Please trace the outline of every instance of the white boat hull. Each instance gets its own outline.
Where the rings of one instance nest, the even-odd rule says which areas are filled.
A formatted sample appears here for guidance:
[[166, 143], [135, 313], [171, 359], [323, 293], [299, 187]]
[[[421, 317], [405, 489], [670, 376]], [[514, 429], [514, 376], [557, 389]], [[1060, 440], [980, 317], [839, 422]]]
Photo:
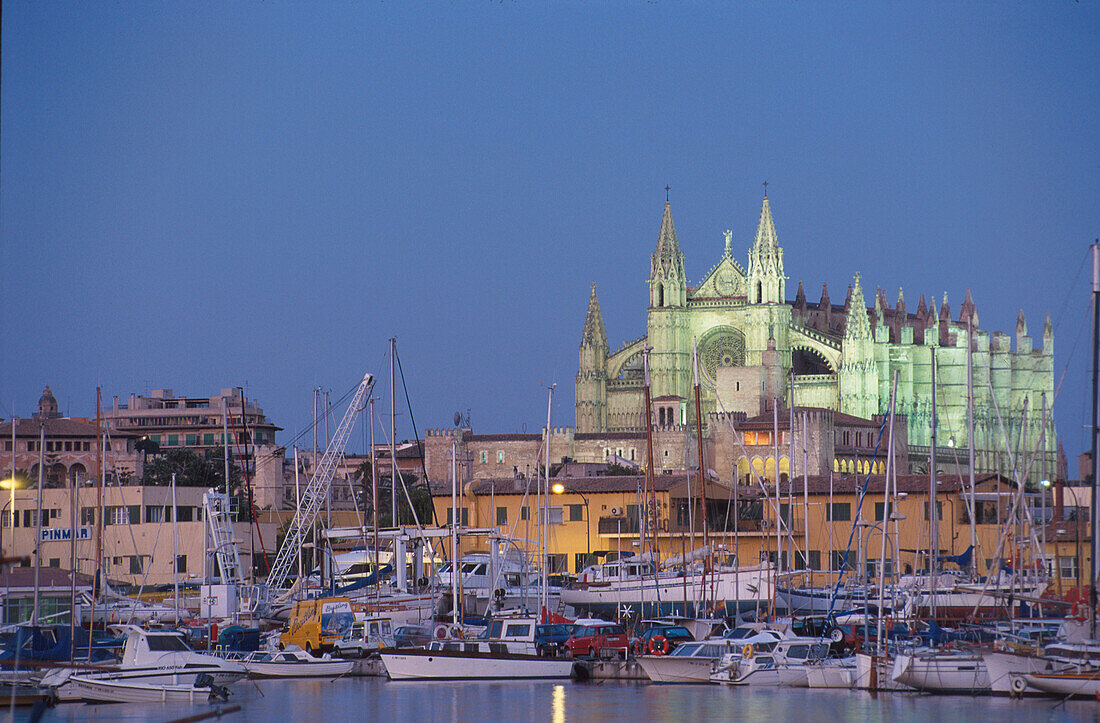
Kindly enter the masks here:
[[983, 654], [992, 693], [1003, 695], [1041, 695], [1045, 692], [1027, 684], [1026, 675], [1033, 673], [1049, 672], [1050, 664], [1047, 660], [1032, 656], [1000, 651], [987, 651]]
[[922, 691], [953, 693], [991, 693], [990, 678], [981, 655], [945, 654], [918, 655], [898, 655], [895, 659], [891, 677], [894, 681]]
[[840, 665], [823, 664], [807, 666], [807, 683], [809, 688], [836, 688], [849, 689], [853, 687], [856, 668], [852, 665]]
[[758, 606], [767, 606], [773, 595], [774, 587], [774, 572], [769, 566], [763, 565], [708, 574], [705, 586], [701, 574], [690, 574], [685, 578], [677, 575], [663, 574], [656, 580], [651, 577], [629, 579], [617, 582], [602, 582], [582, 584], [562, 590], [561, 601], [570, 606], [580, 615], [617, 619], [623, 616], [659, 617], [672, 616], [695, 617], [702, 614], [715, 617], [730, 617]]
[[1028, 674], [1021, 676], [1029, 686], [1045, 693], [1061, 696], [1100, 696], [1100, 673], [1093, 671], [1086, 673], [1044, 673]]
[[259, 661], [245, 661], [243, 663], [251, 678], [291, 678], [336, 677], [350, 673], [355, 664], [353, 660], [319, 660], [312, 662]]
[[380, 656], [391, 680], [444, 679], [496, 679], [569, 678], [573, 664], [573, 660], [562, 658], [547, 658], [530, 655], [474, 653], [428, 650], [381, 651]]
[[641, 656], [635, 660], [653, 683], [709, 683], [711, 674], [715, 667], [716, 661], [710, 658], [702, 657], [647, 656]]
[[162, 703], [198, 703], [210, 701], [210, 688], [199, 688], [189, 685], [159, 685], [123, 682], [76, 676], [72, 676], [67, 684], [71, 693], [77, 698], [91, 702]]

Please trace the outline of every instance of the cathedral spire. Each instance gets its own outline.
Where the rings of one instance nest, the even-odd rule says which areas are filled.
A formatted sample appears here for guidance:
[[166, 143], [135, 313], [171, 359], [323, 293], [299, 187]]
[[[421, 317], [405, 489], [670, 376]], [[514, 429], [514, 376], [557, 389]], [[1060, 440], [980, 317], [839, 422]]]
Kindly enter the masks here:
[[650, 289], [651, 293], [651, 307], [679, 307], [687, 304], [687, 282], [682, 253], [679, 246], [669, 204], [666, 199], [656, 248], [651, 257]]
[[755, 239], [754, 248], [774, 249], [778, 248], [777, 236], [770, 208], [769, 201], [765, 195], [763, 200], [761, 212]]
[[859, 339], [871, 339], [870, 323], [862, 289], [860, 275], [857, 274], [845, 309], [847, 317], [844, 336], [844, 340]]
[[803, 287], [802, 281], [800, 279], [798, 286], [795, 302], [795, 306], [801, 309], [805, 309], [806, 305], [806, 300], [805, 293]]
[[591, 293], [582, 336], [582, 347], [601, 347], [607, 350], [608, 346], [606, 332], [596, 291], [596, 284], [592, 282]]
[[1022, 308], [1018, 314], [1016, 329], [1017, 336], [1026, 336], [1028, 332], [1026, 321]]
[[754, 304], [781, 303], [785, 301], [785, 280], [783, 262], [783, 251], [779, 246], [768, 198], [764, 196], [754, 244], [749, 253], [748, 279], [749, 283], [749, 301]]

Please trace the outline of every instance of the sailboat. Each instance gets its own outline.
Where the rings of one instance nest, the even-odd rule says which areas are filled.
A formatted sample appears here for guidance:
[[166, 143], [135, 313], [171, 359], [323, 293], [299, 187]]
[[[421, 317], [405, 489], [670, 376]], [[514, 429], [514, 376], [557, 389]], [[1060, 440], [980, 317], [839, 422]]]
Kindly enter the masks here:
[[[641, 505], [640, 554], [590, 567], [581, 573], [581, 580], [561, 592], [562, 602], [573, 607], [577, 614], [610, 619], [632, 618], [637, 619], [675, 616], [718, 620], [737, 617], [739, 613], [766, 607], [773, 598], [775, 586], [774, 572], [768, 563], [741, 567], [738, 562], [726, 567], [713, 564], [714, 551], [708, 543], [705, 515], [703, 523], [704, 547], [661, 562], [657, 542], [655, 506], [656, 501], [653, 493], [652, 406], [650, 402], [649, 346], [643, 350], [645, 382], [647, 449], [645, 504]], [[698, 429], [700, 443], [698, 473], [701, 499], [705, 500], [705, 461], [702, 454], [701, 433]], [[696, 356], [695, 381], [697, 424], [700, 427], [698, 361]]]

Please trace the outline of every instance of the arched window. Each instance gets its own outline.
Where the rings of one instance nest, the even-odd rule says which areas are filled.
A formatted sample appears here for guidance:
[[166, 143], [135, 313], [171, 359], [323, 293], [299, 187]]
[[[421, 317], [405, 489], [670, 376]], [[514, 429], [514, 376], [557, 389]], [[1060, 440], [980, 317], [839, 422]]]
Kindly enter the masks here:
[[657, 288], [658, 296], [658, 306], [663, 308], [664, 304], [664, 290], [662, 284], [658, 284]]

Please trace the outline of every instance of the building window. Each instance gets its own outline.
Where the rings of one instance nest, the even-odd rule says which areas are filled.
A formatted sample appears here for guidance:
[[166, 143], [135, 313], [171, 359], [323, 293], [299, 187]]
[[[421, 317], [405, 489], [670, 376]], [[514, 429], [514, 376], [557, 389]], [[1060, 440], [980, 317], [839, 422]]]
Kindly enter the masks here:
[[563, 508], [560, 506], [553, 506], [549, 507], [539, 507], [540, 519], [544, 520], [546, 524], [557, 525], [564, 524]]
[[174, 447], [178, 445], [178, 434], [169, 434], [167, 437], [167, 441], [166, 446]]
[[[936, 513], [938, 521], [943, 521], [942, 501], [936, 501]], [[924, 505], [924, 517], [925, 521], [929, 521], [929, 506], [926, 501]]]
[[548, 570], [550, 574], [559, 574], [568, 572], [567, 557], [566, 553], [552, 553], [547, 555]]
[[850, 503], [844, 502], [835, 502], [827, 506], [827, 521], [851, 521], [851, 507]]
[[150, 523], [160, 523], [165, 521], [164, 516], [164, 512], [165, 508], [162, 506], [146, 506], [145, 511], [145, 522]]
[[821, 554], [820, 550], [809, 550], [809, 569], [814, 570], [821, 570]]
[[212, 433], [205, 433], [203, 436], [203, 446], [213, 446], [215, 443], [215, 435]]
[[587, 553], [575, 553], [575, 571], [578, 573], [582, 572], [590, 563], [589, 560], [591, 556]]
[[891, 512], [891, 510], [888, 504], [883, 502], [875, 502], [875, 521], [881, 521], [888, 518]]
[[505, 455], [504, 451], [498, 451], [497, 454], [497, 460], [498, 464], [500, 464], [504, 463], [505, 459]]
[[175, 573], [187, 573], [187, 555], [178, 555], [176, 558], [176, 566]]
[[1068, 556], [1061, 556], [1059, 559], [1060, 576], [1064, 579], [1075, 579], [1077, 576], [1077, 561], [1076, 557]]
[[529, 510], [531, 509], [525, 505], [520, 508], [520, 517], [521, 521], [526, 521], [530, 519]]
[[[464, 526], [468, 526], [468, 508], [464, 507], [459, 509], [459, 513], [460, 525]], [[452, 524], [454, 509], [449, 507], [447, 509], [447, 523], [448, 525]]]
[[186, 522], [195, 521], [194, 512], [195, 508], [187, 506], [176, 507], [177, 511], [177, 522]]
[[50, 558], [48, 564], [49, 567], [54, 568], [60, 568], [60, 558]]
[[504, 526], [508, 524], [508, 520], [507, 507], [496, 507], [496, 526]]
[[846, 553], [846, 551], [834, 550], [831, 554], [831, 570], [836, 571], [844, 570], [851, 571], [855, 571], [856, 567], [856, 555], [854, 552]]
[[583, 504], [568, 504], [569, 512], [569, 522], [583, 521], [583, 512], [584, 508]]
[[130, 574], [143, 574], [142, 556], [138, 555], [129, 556], [129, 570]]
[[198, 442], [198, 434], [185, 434], [185, 446], [197, 446]]
[[80, 525], [95, 525], [95, 507], [81, 507], [81, 516]]
[[488, 459], [488, 455], [487, 451], [481, 451], [480, 456], [480, 461], [482, 464], [486, 464]]

